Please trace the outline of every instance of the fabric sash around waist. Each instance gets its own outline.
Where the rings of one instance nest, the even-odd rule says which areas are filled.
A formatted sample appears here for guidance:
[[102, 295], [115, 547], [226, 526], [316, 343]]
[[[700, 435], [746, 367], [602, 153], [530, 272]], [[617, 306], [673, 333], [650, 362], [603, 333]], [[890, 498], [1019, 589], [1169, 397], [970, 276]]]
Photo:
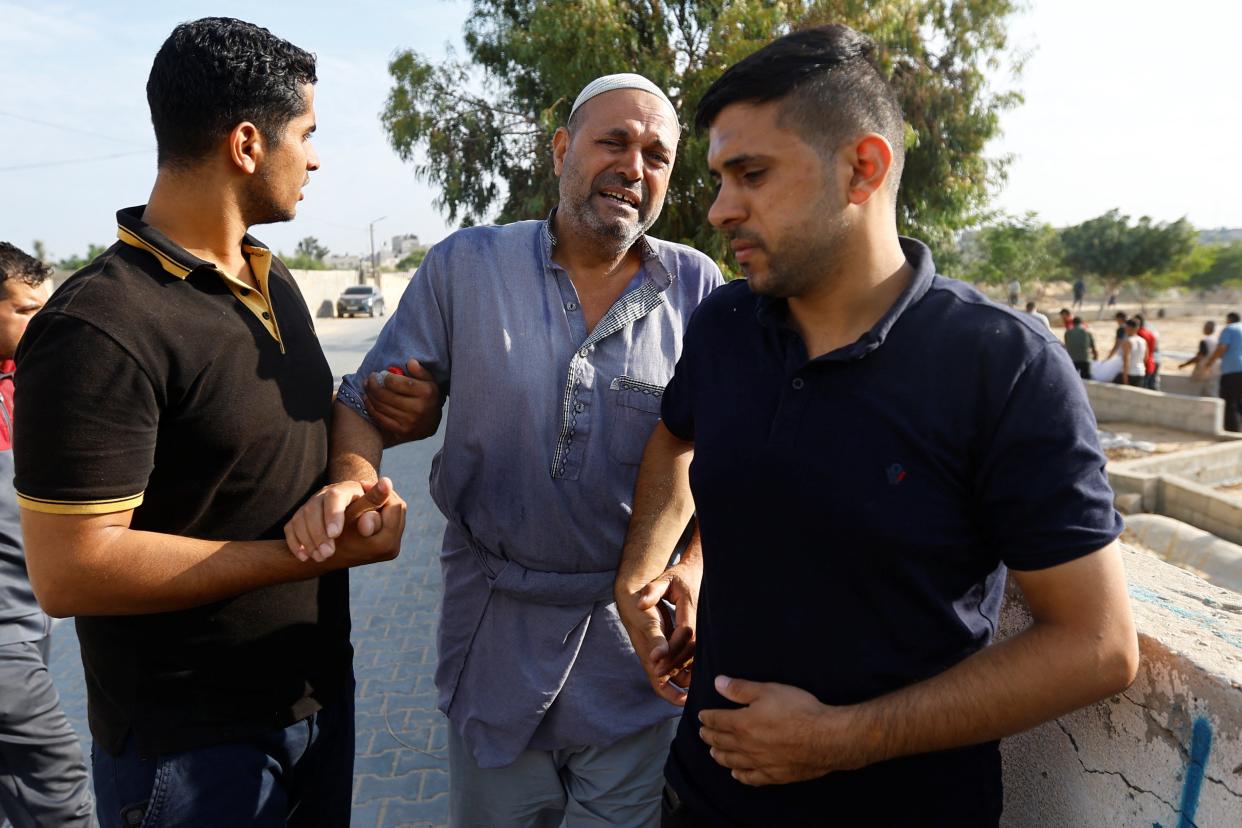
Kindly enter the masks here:
[[457, 522], [457, 527], [467, 539], [481, 569], [487, 578], [492, 591], [502, 593], [524, 602], [548, 606], [569, 606], [590, 605], [600, 601], [612, 601], [616, 569], [587, 572], [561, 572], [531, 569], [513, 560], [494, 553], [486, 547], [461, 523]]

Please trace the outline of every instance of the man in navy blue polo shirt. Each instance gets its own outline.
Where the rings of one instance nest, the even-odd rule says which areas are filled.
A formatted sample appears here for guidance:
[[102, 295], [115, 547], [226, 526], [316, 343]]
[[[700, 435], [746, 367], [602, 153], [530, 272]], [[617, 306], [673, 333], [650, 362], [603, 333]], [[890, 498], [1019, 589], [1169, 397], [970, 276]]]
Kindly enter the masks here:
[[[1116, 538], [1120, 530], [1085, 394], [1068, 356], [1045, 326], [937, 273], [926, 245], [897, 235], [894, 207], [903, 159], [903, 118], [896, 98], [870, 59], [871, 41], [842, 26], [825, 26], [783, 37], [728, 70], [699, 103], [698, 126], [709, 128], [709, 166], [721, 187], [708, 217], [727, 237], [748, 280], [725, 285], [702, 302], [688, 326], [681, 358], [663, 399], [663, 421], [647, 445], [618, 584], [619, 607], [640, 656], [661, 657], [652, 601], [686, 510], [673, 506], [687, 467], [703, 544], [702, 590], [680, 582], [680, 600], [699, 602], [693, 681], [667, 767], [666, 825], [996, 826], [1002, 806], [998, 739], [1116, 692], [1136, 675], [1138, 653]], [[1024, 633], [991, 647], [1008, 570], [1023, 589], [1035, 620]]]

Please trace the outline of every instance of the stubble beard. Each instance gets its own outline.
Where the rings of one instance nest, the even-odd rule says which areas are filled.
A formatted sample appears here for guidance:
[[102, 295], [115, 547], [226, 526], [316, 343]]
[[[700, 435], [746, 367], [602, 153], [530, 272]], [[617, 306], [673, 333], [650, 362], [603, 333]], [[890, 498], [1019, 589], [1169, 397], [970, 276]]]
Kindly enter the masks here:
[[247, 227], [257, 225], [292, 221], [296, 215], [296, 207], [284, 204], [278, 194], [279, 190], [267, 169], [261, 168], [256, 173], [245, 193], [244, 201], [241, 207], [244, 221]]
[[[651, 203], [649, 191], [643, 186], [636, 218], [632, 220], [606, 218], [600, 214], [593, 202], [594, 195], [604, 187], [610, 185], [632, 190], [624, 181], [605, 175], [593, 181], [583, 196], [571, 202], [572, 214], [567, 216], [586, 235], [609, 247], [614, 253], [622, 253], [630, 249], [634, 244], [655, 222], [659, 215], [659, 207]], [[571, 190], [580, 190], [580, 179], [575, 175], [568, 183]]]
[[[780, 298], [790, 298], [804, 295], [823, 282], [826, 274], [834, 273], [846, 246], [851, 226], [840, 209], [830, 203], [827, 194], [805, 212], [809, 219], [785, 234], [781, 244], [773, 250], [761, 239], [741, 233], [737, 236], [756, 241], [767, 255], [767, 273], [762, 277], [748, 279], [753, 292]], [[813, 216], [836, 215], [832, 221], [815, 221]]]

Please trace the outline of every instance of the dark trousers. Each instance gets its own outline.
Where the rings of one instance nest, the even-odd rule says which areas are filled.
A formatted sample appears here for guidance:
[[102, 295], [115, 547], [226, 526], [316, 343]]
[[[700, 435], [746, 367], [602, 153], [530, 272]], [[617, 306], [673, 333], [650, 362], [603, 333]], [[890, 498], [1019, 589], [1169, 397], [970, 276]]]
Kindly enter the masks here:
[[353, 679], [340, 701], [287, 728], [271, 730], [248, 741], [209, 746], [171, 754], [142, 757], [132, 736], [117, 757], [100, 748], [92, 748], [93, 771], [101, 828], [128, 828], [141, 824], [175, 828], [209, 828], [238, 825], [272, 828], [331, 828], [349, 826], [355, 749]]
[[1087, 362], [1074, 361], [1074, 366], [1082, 379], [1087, 380], [1091, 380], [1091, 364], [1088, 360]]
[[93, 803], [90, 793], [89, 777], [79, 740], [61, 709], [59, 698], [47, 668], [51, 641], [46, 637], [37, 641], [0, 645], [0, 826], [8, 819], [16, 828], [33, 828], [37, 826], [88, 826], [92, 824]]
[[1242, 413], [1242, 372], [1221, 374], [1220, 383], [1220, 397], [1225, 401], [1224, 428], [1231, 431], [1242, 431], [1240, 427], [1240, 413]]

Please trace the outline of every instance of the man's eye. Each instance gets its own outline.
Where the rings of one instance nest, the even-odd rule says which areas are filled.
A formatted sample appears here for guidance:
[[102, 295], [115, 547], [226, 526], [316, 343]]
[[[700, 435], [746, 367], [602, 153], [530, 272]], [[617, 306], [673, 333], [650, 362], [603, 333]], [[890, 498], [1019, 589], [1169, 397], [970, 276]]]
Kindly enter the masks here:
[[751, 182], [759, 180], [767, 171], [763, 169], [751, 170], [743, 174], [744, 180]]

